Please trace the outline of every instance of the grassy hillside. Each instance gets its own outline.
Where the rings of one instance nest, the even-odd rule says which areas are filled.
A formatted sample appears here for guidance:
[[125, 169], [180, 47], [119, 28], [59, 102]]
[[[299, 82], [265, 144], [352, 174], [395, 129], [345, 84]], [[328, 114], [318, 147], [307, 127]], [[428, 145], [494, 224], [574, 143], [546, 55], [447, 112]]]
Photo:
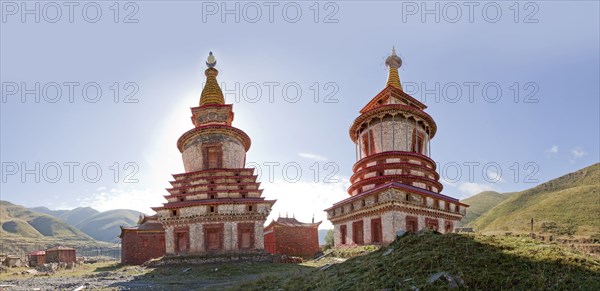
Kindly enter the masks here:
[[135, 225], [139, 218], [140, 212], [132, 210], [122, 209], [112, 210], [98, 213], [87, 218], [74, 226], [76, 227], [93, 238], [97, 240], [109, 242], [119, 242], [118, 236], [120, 233], [120, 225], [127, 226]]
[[50, 237], [63, 239], [93, 241], [91, 238], [77, 229], [63, 222], [56, 218], [49, 215], [33, 211], [22, 206], [16, 205], [6, 201], [0, 201], [0, 223], [2, 226], [0, 232], [3, 238], [8, 237], [16, 237], [37, 238]]
[[41, 233], [39, 232], [33, 227], [25, 221], [20, 220], [2, 220], [2, 224], [1, 227], [3, 231], [7, 233], [21, 236], [31, 238], [36, 238], [41, 237]]
[[512, 289], [517, 290], [600, 290], [600, 260], [558, 245], [544, 244], [525, 238], [456, 234], [425, 234], [420, 236], [416, 235], [406, 235], [390, 245], [391, 251], [384, 247], [374, 252], [349, 259], [343, 263], [335, 264], [327, 268], [321, 268], [290, 276], [268, 276], [254, 282], [241, 285], [235, 290], [418, 290], [447, 290], [451, 284], [443, 277], [431, 283], [427, 281], [436, 273], [447, 272], [461, 289], [490, 290]]
[[598, 216], [600, 212], [600, 164], [596, 164], [547, 182], [527, 190], [515, 193], [473, 221], [469, 225], [481, 231], [530, 231], [530, 219], [534, 218], [534, 232], [544, 231], [543, 226], [554, 224], [559, 228], [563, 230], [571, 228], [576, 234], [587, 235], [600, 233], [600, 220]]
[[486, 191], [480, 193], [461, 201], [462, 202], [469, 205], [466, 216], [462, 219], [461, 224], [466, 225], [474, 220], [498, 204], [506, 199], [509, 195], [500, 193], [493, 191]]

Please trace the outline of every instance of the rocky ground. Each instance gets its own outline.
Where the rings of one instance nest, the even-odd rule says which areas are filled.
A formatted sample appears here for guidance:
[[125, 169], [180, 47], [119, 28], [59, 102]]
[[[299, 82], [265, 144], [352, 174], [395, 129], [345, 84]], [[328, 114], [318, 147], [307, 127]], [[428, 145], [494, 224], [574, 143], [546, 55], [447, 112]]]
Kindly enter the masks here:
[[268, 275], [300, 274], [314, 268], [313, 266], [293, 264], [253, 263], [221, 264], [193, 265], [163, 266], [155, 268], [136, 266], [119, 266], [115, 262], [109, 263], [83, 264], [72, 270], [59, 270], [53, 273], [39, 272], [26, 268], [9, 268], [6, 273], [0, 274], [0, 290], [155, 290], [222, 290], [227, 289], [236, 290], [238, 285], [257, 280]]

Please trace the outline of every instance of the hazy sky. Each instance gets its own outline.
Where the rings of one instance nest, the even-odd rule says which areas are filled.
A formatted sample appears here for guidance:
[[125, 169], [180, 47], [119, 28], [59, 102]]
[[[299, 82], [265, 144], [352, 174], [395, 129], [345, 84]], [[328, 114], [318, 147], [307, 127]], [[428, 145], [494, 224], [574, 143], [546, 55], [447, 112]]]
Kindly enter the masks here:
[[214, 53], [227, 103], [234, 103], [235, 124], [253, 139], [246, 161], [259, 168], [264, 196], [277, 200], [271, 216], [288, 213], [304, 221], [325, 219], [324, 209], [347, 195], [348, 180], [356, 153], [347, 131], [361, 108], [384, 87], [387, 75], [384, 60], [393, 45], [403, 60], [400, 76], [406, 91], [427, 105], [427, 112], [437, 121], [438, 133], [431, 143], [433, 160], [438, 161], [446, 195], [465, 198], [484, 190], [507, 192], [525, 189], [599, 161], [599, 66], [599, 5], [597, 1], [491, 2], [401, 2], [385, 1], [301, 2], [207, 2], [191, 1], [85, 2], [2, 2], [1, 30], [1, 150], [2, 172], [1, 198], [21, 205], [60, 208], [91, 206], [100, 210], [128, 208], [150, 213], [149, 207], [161, 205], [172, 174], [184, 172], [176, 143], [177, 138], [192, 127], [189, 108], [197, 106], [204, 81], [204, 63], [210, 50]]

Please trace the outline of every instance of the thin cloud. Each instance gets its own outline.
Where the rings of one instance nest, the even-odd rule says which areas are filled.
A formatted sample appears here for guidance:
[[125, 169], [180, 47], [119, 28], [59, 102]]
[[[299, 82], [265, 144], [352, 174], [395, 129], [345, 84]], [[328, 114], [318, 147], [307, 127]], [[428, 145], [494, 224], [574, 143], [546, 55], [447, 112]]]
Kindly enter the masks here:
[[545, 150], [546, 155], [550, 157], [555, 155], [558, 154], [559, 150], [559, 147], [556, 145], [552, 145], [550, 149]]
[[572, 163], [576, 162], [575, 161], [580, 159], [584, 157], [587, 153], [582, 147], [578, 146], [571, 150], [570, 161]]

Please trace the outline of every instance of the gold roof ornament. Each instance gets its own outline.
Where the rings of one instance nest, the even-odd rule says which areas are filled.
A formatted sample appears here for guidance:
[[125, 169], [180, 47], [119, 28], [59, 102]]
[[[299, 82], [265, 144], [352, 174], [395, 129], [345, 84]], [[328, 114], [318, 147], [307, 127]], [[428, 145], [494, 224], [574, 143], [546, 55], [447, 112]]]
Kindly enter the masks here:
[[214, 68], [217, 62], [212, 52], [209, 52], [209, 55], [207, 59], [206, 64], [208, 68], [205, 70], [206, 82], [201, 94], [200, 102], [200, 106], [212, 104], [225, 104], [224, 96], [220, 87], [218, 84], [216, 77], [218, 74], [218, 70]]
[[398, 69], [402, 65], [402, 61], [400, 57], [396, 55], [395, 48], [394, 46], [392, 49], [391, 55], [387, 57], [385, 63], [388, 68], [388, 76], [387, 85], [389, 85], [393, 86], [402, 90], [402, 86], [401, 85], [399, 76]]

